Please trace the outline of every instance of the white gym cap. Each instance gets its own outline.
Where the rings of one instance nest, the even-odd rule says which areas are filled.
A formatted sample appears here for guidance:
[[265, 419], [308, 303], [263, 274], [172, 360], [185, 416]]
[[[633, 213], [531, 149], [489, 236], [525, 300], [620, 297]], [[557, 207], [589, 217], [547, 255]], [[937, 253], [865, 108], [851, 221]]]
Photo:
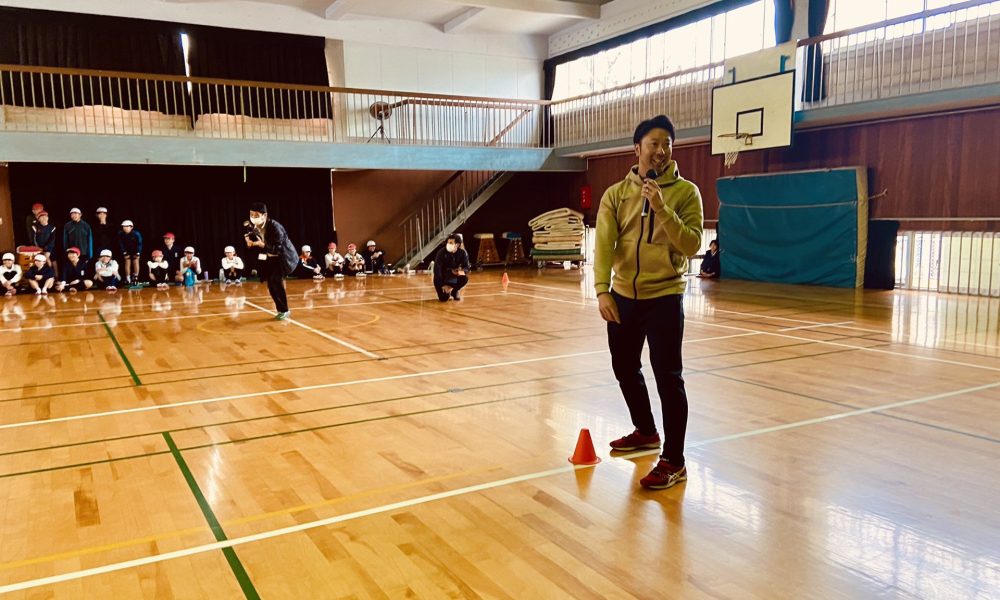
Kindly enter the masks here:
[[375, 241], [373, 240], [369, 240], [366, 245], [367, 246], [372, 246], [376, 245]]
[[43, 254], [38, 254], [34, 256], [34, 261], [38, 261], [47, 262], [47, 257]]
[[103, 207], [98, 207], [95, 212], [96, 213], [106, 213], [108, 212], [107, 208]]
[[130, 220], [124, 220], [121, 225], [122, 227], [129, 226], [133, 226], [133, 222]]
[[184, 253], [192, 253], [192, 255], [195, 251], [194, 247], [190, 246], [188, 246], [184, 248]]
[[82, 211], [78, 208], [72, 208], [69, 212], [69, 214], [77, 213], [78, 214], [82, 214]]
[[311, 252], [311, 246], [307, 245], [304, 245], [301, 247], [301, 251], [304, 252]]
[[108, 257], [112, 257], [112, 251], [109, 249], [104, 249], [100, 251], [100, 256], [103, 257], [107, 256]]
[[15, 260], [15, 257], [13, 253], [7, 252], [9, 253], [4, 253], [2, 257], [2, 260]]
[[232, 246], [226, 246], [224, 249], [224, 253], [228, 253], [231, 252], [235, 253], [235, 248]]

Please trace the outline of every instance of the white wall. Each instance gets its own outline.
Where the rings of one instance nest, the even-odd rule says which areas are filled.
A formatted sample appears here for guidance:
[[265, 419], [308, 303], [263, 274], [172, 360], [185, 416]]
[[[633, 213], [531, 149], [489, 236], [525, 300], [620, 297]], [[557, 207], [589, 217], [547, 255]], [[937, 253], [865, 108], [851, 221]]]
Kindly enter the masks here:
[[541, 99], [543, 81], [542, 64], [539, 60], [463, 52], [435, 50], [345, 41], [343, 46], [345, 85], [349, 87], [459, 95], [525, 99]]

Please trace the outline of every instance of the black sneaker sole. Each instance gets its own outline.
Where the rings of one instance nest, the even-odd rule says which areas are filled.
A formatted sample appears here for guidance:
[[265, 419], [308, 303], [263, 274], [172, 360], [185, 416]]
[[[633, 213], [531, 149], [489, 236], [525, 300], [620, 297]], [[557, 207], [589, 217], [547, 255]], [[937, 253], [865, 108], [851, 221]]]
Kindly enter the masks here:
[[661, 447], [661, 443], [651, 444], [640, 445], [625, 447], [617, 447], [611, 446], [612, 451], [625, 452], [637, 450], [642, 449], [658, 449]]

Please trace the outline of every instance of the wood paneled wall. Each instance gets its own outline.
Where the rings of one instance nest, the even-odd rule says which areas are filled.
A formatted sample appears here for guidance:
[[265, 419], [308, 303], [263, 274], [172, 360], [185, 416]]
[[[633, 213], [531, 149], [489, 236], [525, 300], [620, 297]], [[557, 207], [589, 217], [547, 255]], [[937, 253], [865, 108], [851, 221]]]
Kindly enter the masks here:
[[[1000, 108], [982, 111], [845, 126], [797, 133], [792, 148], [743, 153], [734, 167], [726, 171], [721, 156], [711, 156], [708, 143], [679, 147], [673, 151], [682, 175], [698, 184], [704, 199], [706, 219], [717, 219], [718, 199], [714, 184], [719, 177], [848, 166], [868, 166], [870, 195], [874, 196], [885, 190], [886, 195], [873, 199], [871, 213], [872, 218], [1000, 217]], [[635, 162], [633, 153], [596, 158], [589, 161], [587, 180], [598, 199], [609, 185], [621, 179]], [[1000, 231], [1000, 222], [902, 222], [904, 229], [932, 229]]]
[[344, 252], [348, 243], [356, 243], [361, 251], [367, 239], [374, 239], [393, 261], [403, 252], [403, 239], [398, 225], [400, 221], [429, 199], [439, 186], [452, 175], [453, 171], [364, 170], [360, 171], [332, 172], [332, 194], [339, 249]]

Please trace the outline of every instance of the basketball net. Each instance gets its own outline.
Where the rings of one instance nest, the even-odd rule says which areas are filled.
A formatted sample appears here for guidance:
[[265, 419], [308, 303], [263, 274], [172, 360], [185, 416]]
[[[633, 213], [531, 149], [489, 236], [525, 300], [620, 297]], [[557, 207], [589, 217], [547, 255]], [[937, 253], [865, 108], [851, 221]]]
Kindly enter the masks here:
[[737, 160], [742, 146], [747, 146], [752, 145], [753, 135], [745, 133], [740, 133], [736, 134], [721, 134], [717, 137], [724, 138], [734, 138], [734, 143], [731, 149], [725, 151], [724, 156], [724, 164], [727, 169], [731, 168]]
[[738, 159], [739, 151], [738, 147], [735, 149], [730, 151], [726, 151], [724, 161], [725, 167], [728, 169], [732, 167]]

